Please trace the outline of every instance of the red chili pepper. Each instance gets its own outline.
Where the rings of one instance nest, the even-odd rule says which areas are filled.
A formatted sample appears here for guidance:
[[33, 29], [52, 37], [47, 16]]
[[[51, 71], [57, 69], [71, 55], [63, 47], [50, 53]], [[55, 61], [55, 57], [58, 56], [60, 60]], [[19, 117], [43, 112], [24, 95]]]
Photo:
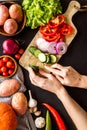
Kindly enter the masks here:
[[56, 28], [57, 27], [65, 21], [65, 19], [64, 15], [59, 15], [55, 18], [56, 19], [50, 20], [48, 24], [50, 28]]
[[47, 109], [51, 112], [55, 119], [58, 127], [59, 129], [60, 130], [66, 130], [65, 124], [64, 123], [61, 117], [57, 111], [57, 110], [53, 108], [53, 107], [46, 103], [43, 103], [43, 105], [47, 108], [49, 108]]
[[48, 24], [44, 25], [46, 26], [41, 26], [39, 30], [40, 30], [40, 33], [46, 36], [52, 36], [57, 32], [57, 28], [49, 28]]

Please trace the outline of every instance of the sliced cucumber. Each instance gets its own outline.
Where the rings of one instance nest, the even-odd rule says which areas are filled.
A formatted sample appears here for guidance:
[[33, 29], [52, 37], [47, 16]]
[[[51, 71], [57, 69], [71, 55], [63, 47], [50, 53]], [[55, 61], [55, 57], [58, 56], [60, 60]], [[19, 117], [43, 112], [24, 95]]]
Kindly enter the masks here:
[[39, 53], [38, 58], [40, 62], [46, 62], [46, 55], [43, 53]]
[[32, 64], [29, 64], [30, 67], [36, 72], [40, 71], [39, 70], [39, 67]]
[[28, 51], [34, 55], [34, 52], [38, 49], [34, 46], [30, 46], [28, 49]]
[[57, 58], [56, 55], [54, 55], [50, 54], [51, 62], [52, 63], [56, 63], [57, 62]]
[[38, 55], [42, 52], [38, 49], [37, 48], [34, 52], [34, 55], [37, 59], [38, 57]]
[[51, 62], [51, 58], [49, 54], [45, 54], [46, 56], [46, 63], [50, 63]]

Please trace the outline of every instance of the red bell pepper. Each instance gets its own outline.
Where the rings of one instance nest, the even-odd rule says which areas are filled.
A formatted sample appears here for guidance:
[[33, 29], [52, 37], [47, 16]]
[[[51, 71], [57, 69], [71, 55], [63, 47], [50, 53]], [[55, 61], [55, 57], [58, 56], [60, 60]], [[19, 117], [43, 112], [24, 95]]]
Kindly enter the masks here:
[[48, 109], [52, 114], [54, 118], [56, 121], [57, 125], [59, 129], [60, 130], [66, 130], [66, 127], [61, 117], [57, 111], [56, 109], [55, 109], [50, 105], [46, 103], [43, 103], [43, 104], [47, 109], [48, 107]]

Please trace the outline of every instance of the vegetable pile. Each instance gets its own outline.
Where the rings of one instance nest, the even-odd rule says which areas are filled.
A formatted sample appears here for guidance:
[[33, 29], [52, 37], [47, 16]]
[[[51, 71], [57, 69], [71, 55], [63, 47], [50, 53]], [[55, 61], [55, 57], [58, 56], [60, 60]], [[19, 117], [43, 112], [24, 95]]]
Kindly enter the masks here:
[[26, 25], [26, 26], [30, 26], [32, 30], [33, 29], [34, 29], [45, 24], [49, 22], [50, 19], [53, 19], [56, 14], [61, 14], [62, 12], [62, 7], [60, 1], [61, 0], [23, 0], [22, 5], [22, 6], [27, 18]]

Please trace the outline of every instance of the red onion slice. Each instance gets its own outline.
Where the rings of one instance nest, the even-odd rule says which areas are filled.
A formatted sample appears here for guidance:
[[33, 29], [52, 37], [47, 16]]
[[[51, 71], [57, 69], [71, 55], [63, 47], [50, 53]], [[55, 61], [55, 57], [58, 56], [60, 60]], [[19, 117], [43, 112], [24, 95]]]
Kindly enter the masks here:
[[67, 47], [66, 43], [62, 42], [58, 42], [56, 46], [56, 48], [57, 54], [62, 55], [66, 53], [67, 49]]
[[41, 38], [39, 38], [36, 40], [36, 44], [39, 49], [44, 52], [47, 52], [47, 47], [48, 49], [49, 41], [48, 43], [45, 39]]
[[50, 54], [57, 54], [56, 49], [56, 44], [58, 43], [54, 42], [50, 42], [48, 48], [47, 49]]

